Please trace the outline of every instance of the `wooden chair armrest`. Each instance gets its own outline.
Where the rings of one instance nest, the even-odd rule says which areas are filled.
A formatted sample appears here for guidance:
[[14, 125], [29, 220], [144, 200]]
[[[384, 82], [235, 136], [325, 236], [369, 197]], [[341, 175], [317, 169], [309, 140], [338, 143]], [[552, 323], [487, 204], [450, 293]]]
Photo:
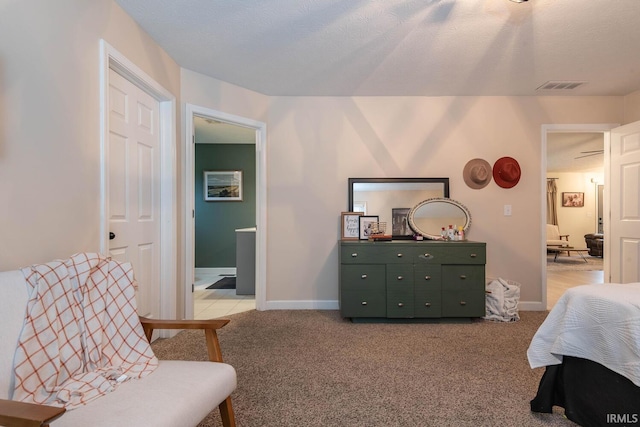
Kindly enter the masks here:
[[143, 326], [147, 325], [154, 329], [220, 329], [226, 325], [231, 321], [228, 319], [217, 319], [195, 320], [177, 320], [155, 319], [139, 316], [140, 320]]
[[140, 321], [143, 327], [144, 333], [150, 343], [154, 329], [200, 329], [204, 330], [208, 352], [209, 360], [215, 362], [223, 362], [221, 351], [216, 330], [222, 328], [231, 321], [227, 319], [187, 320], [176, 320], [154, 319], [147, 318], [140, 316]]
[[564, 234], [566, 235], [561, 235], [559, 236], [560, 238], [561, 241], [564, 237], [567, 241], [569, 236], [568, 234]]
[[60, 417], [66, 410], [65, 408], [14, 401], [0, 399], [0, 425], [8, 427], [46, 427], [53, 421]]

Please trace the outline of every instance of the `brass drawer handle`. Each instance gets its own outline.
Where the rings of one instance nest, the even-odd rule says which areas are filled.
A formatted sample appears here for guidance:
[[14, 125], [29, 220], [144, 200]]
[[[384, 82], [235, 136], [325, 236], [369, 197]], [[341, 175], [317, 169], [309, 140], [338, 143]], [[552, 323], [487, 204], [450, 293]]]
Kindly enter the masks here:
[[361, 277], [361, 279], [366, 279], [367, 278], [367, 274], [362, 274]]
[[400, 258], [404, 256], [403, 255], [402, 253], [398, 253], [397, 256], [398, 257]]
[[399, 302], [398, 305], [398, 307], [402, 307], [405, 305], [401, 302]]
[[425, 280], [431, 280], [432, 277], [428, 275], [426, 277], [425, 275]]
[[352, 257], [354, 258], [358, 256], [358, 254], [356, 253], [352, 253], [351, 256]]
[[425, 307], [427, 307], [427, 308], [431, 307], [431, 303], [427, 302], [425, 303]]
[[399, 281], [403, 280], [403, 276], [398, 276], [397, 279]]
[[460, 275], [460, 279], [465, 279], [468, 277], [465, 275]]
[[467, 305], [466, 304], [466, 301], [460, 301], [460, 305], [463, 306]]
[[426, 253], [423, 255], [425, 258], [429, 258], [433, 256], [432, 255], [428, 253]]
[[470, 255], [471, 258], [476, 258], [477, 256], [477, 254], [473, 253], [471, 254]]
[[361, 305], [366, 306], [367, 304], [367, 302], [366, 301], [362, 301], [361, 304]]

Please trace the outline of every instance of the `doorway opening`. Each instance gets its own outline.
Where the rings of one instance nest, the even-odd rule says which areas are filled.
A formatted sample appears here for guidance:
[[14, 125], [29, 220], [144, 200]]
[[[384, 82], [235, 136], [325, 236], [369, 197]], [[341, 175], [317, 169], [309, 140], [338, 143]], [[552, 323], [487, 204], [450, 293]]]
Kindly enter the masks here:
[[[606, 227], [608, 204], [605, 199], [606, 174], [608, 155], [610, 148], [609, 130], [616, 125], [542, 125], [542, 157], [543, 161], [541, 233], [542, 239], [542, 308], [550, 309], [567, 288], [583, 284], [602, 283], [604, 275], [604, 264], [602, 258], [592, 257], [589, 253], [584, 234], [595, 233]], [[557, 223], [561, 234], [569, 234], [568, 245], [576, 250], [558, 253], [554, 250], [550, 256], [546, 243], [546, 234], [547, 222], [551, 223], [547, 209], [547, 183], [550, 178], [557, 185]], [[581, 198], [579, 203], [562, 205], [563, 192], [566, 197], [577, 196]]]
[[[194, 105], [186, 104], [186, 111], [185, 181], [185, 241], [184, 308], [185, 318], [194, 318], [194, 293], [196, 281], [195, 224], [195, 201], [196, 197], [195, 166], [196, 138], [195, 123], [202, 120], [225, 124], [230, 129], [250, 131], [254, 134], [255, 150], [255, 294], [255, 308], [259, 310], [265, 309], [266, 279], [266, 153], [265, 145], [266, 141], [266, 124], [253, 120]], [[227, 274], [223, 271], [215, 274]], [[222, 203], [234, 203], [232, 202], [218, 202]], [[206, 271], [200, 273], [212, 273]]]

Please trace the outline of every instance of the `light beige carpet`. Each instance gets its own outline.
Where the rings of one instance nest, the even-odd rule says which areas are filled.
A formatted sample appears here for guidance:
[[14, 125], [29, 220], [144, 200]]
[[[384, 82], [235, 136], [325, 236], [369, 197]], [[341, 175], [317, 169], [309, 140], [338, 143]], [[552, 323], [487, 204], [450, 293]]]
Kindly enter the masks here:
[[[521, 312], [521, 322], [500, 323], [478, 320], [468, 323], [418, 324], [355, 324], [340, 317], [337, 311], [251, 311], [230, 316], [231, 323], [219, 332], [224, 359], [237, 369], [239, 386], [232, 396], [238, 427], [365, 426], [470, 426], [575, 426], [559, 413], [537, 414], [530, 412], [529, 402], [535, 395], [543, 369], [530, 370], [526, 357], [526, 350], [533, 335], [545, 317], [547, 312]], [[160, 359], [182, 358], [206, 361], [206, 351], [202, 331], [183, 331], [174, 338], [154, 343], [153, 347]], [[214, 411], [201, 423], [201, 427], [221, 425], [218, 412]]]

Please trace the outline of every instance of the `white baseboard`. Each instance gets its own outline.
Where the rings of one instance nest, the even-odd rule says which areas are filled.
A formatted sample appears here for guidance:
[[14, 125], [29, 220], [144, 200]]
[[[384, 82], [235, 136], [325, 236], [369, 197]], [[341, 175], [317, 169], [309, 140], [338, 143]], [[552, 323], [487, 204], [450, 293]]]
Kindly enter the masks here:
[[518, 305], [518, 309], [521, 311], [545, 311], [547, 310], [546, 303], [545, 303], [538, 301], [520, 301]]
[[286, 300], [284, 301], [266, 301], [266, 310], [339, 310], [339, 302], [335, 300]]

